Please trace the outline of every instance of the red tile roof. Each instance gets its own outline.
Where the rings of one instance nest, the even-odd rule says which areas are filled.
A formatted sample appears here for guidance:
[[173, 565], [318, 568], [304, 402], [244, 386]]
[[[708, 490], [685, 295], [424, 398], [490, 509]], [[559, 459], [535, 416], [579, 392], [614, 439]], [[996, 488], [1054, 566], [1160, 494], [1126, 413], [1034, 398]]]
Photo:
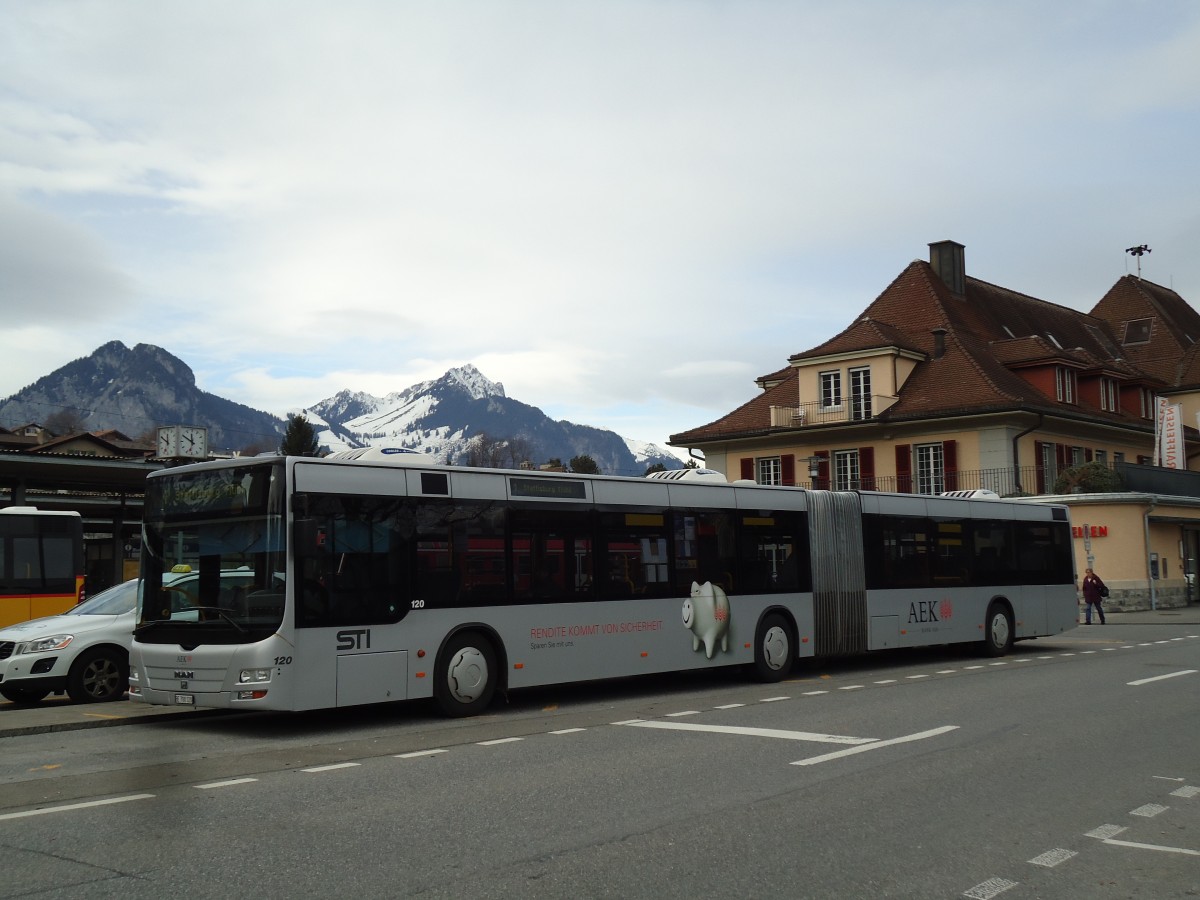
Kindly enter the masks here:
[[[963, 296], [952, 293], [928, 262], [917, 260], [910, 264], [845, 330], [819, 345], [789, 357], [792, 364], [836, 354], [892, 347], [925, 354], [902, 388], [898, 402], [876, 417], [877, 421], [915, 420], [927, 417], [1022, 409], [1069, 416], [1073, 410], [1038, 390], [1017, 371], [1032, 364], [1063, 366], [1093, 374], [1104, 373], [1145, 383], [1179, 384], [1182, 377], [1200, 384], [1200, 349], [1190, 343], [1185, 354], [1177, 343], [1163, 350], [1156, 341], [1147, 346], [1154, 349], [1141, 357], [1121, 345], [1114, 310], [1131, 318], [1159, 315], [1165, 329], [1200, 338], [1200, 317], [1175, 292], [1128, 277], [1121, 279], [1090, 315], [966, 276]], [[795, 371], [785, 369], [757, 380], [766, 390], [739, 408], [709, 424], [672, 436], [671, 443], [685, 445], [732, 437], [748, 437], [771, 430], [770, 406], [793, 406], [799, 402]], [[1077, 415], [1144, 427], [1140, 416], [1074, 407]], [[935, 359], [935, 328], [944, 330], [944, 352]]]

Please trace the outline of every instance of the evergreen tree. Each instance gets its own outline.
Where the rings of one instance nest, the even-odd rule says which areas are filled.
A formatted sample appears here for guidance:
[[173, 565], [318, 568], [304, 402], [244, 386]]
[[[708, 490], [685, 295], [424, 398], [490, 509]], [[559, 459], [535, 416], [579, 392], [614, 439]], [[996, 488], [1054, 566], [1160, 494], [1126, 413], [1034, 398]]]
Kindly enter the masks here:
[[570, 461], [570, 471], [575, 473], [586, 474], [599, 474], [600, 472], [598, 465], [590, 455], [583, 454], [573, 457]]
[[314, 457], [318, 455], [319, 449], [316, 431], [303, 414], [289, 415], [287, 427], [279, 448], [280, 453], [285, 456], [303, 456]]

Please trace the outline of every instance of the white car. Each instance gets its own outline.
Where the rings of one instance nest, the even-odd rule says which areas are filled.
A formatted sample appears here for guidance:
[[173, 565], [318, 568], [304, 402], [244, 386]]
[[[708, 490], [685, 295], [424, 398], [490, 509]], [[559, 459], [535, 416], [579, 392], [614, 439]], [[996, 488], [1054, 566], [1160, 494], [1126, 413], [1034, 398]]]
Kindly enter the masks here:
[[[102, 702], [123, 698], [128, 686], [128, 659], [136, 617], [139, 580], [134, 578], [99, 593], [65, 613], [13, 625], [0, 630], [0, 696], [19, 704], [36, 704], [52, 692], [66, 692], [74, 702]], [[163, 580], [176, 593], [171, 603], [181, 618], [196, 615], [198, 574], [181, 565]], [[254, 574], [246, 568], [221, 572], [222, 587], [250, 581]]]

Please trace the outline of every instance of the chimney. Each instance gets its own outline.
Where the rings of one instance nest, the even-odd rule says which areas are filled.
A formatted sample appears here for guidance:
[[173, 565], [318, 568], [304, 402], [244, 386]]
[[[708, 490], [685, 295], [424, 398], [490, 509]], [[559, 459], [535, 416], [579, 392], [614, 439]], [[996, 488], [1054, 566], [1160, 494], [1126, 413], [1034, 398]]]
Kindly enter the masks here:
[[934, 347], [932, 357], [934, 359], [939, 359], [943, 357], [945, 352], [945, 337], [947, 333], [947, 329], [940, 327], [931, 330], [934, 341]]
[[961, 296], [965, 291], [965, 246], [953, 241], [946, 240], [929, 244], [930, 252], [930, 265], [952, 292]]

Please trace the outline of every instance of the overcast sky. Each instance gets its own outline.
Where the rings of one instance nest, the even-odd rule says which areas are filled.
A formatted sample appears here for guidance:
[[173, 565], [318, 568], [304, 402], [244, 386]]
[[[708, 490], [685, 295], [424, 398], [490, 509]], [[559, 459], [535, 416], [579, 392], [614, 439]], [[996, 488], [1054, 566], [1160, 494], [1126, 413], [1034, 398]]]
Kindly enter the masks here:
[[546, 414], [652, 441], [707, 423], [755, 396], [754, 379], [840, 331], [934, 240], [963, 242], [969, 275], [1084, 311], [1136, 264], [1124, 248], [1147, 243], [1142, 274], [1200, 306], [1200, 3], [1182, 2], [783, 2], [403, 2], [3, 0], [0, 24], [0, 397], [111, 341], [157, 344], [192, 366], [200, 389], [280, 415], [347, 389], [383, 396], [467, 362]]

